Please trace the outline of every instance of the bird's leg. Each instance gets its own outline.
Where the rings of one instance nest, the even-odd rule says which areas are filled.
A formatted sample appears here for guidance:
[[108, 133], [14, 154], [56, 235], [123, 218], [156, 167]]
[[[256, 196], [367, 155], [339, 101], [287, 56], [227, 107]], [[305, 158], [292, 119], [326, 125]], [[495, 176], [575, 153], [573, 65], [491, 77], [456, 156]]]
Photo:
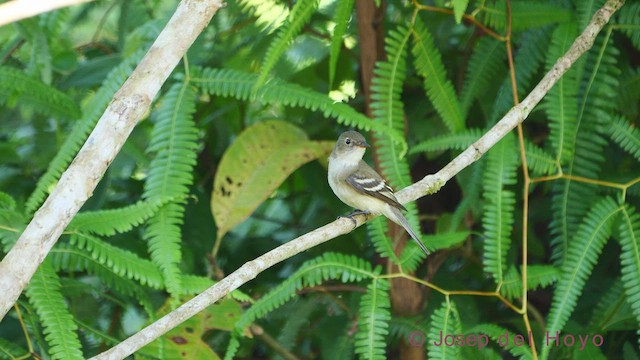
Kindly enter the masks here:
[[354, 225], [354, 230], [357, 225], [357, 221], [354, 218], [354, 216], [359, 215], [365, 215], [365, 219], [368, 220], [368, 216], [370, 213], [370, 212], [365, 210], [355, 209], [353, 212], [346, 216], [341, 216], [337, 217], [340, 218], [344, 217], [348, 218], [352, 221]]

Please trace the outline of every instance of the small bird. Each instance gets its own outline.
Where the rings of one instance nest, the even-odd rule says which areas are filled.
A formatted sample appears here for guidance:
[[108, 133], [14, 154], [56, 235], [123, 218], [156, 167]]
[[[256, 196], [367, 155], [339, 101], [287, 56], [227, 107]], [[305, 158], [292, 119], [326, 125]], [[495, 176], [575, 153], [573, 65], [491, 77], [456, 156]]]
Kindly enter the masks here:
[[344, 203], [356, 209], [349, 217], [359, 214], [381, 214], [404, 228], [428, 256], [429, 252], [412, 228], [400, 210], [406, 211], [406, 209], [395, 197], [392, 189], [377, 172], [362, 160], [366, 149], [369, 145], [361, 134], [355, 131], [347, 131], [341, 134], [329, 158], [328, 171], [328, 182], [335, 195]]

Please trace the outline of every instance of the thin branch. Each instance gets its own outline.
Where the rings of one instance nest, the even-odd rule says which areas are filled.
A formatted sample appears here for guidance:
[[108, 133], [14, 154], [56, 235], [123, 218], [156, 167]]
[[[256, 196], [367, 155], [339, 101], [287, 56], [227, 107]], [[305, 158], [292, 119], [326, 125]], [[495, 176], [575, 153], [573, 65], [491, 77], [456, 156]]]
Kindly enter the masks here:
[[182, 0], [172, 17], [140, 63], [117, 93], [74, 160], [61, 177], [56, 187], [36, 214], [11, 250], [0, 263], [0, 287], [3, 291], [0, 295], [0, 321], [4, 317], [56, 242], [62, 232], [93, 192], [97, 184], [125, 142], [130, 133], [149, 108], [152, 100], [180, 60], [217, 11], [223, 6], [221, 0]]
[[94, 0], [50, 0], [44, 1], [22, 0], [15, 0], [0, 4], [0, 26], [8, 24], [44, 13], [61, 8], [89, 2]]

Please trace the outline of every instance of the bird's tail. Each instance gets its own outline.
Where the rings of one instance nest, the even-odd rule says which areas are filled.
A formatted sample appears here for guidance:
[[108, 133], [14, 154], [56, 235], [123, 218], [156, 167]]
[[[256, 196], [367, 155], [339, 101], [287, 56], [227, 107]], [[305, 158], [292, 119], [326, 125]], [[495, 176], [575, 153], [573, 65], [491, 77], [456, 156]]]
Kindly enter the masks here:
[[416, 233], [414, 232], [409, 223], [400, 210], [392, 206], [389, 206], [394, 217], [388, 217], [397, 224], [403, 227], [407, 232], [416, 242], [420, 248], [424, 251], [427, 256], [430, 252], [421, 241]]

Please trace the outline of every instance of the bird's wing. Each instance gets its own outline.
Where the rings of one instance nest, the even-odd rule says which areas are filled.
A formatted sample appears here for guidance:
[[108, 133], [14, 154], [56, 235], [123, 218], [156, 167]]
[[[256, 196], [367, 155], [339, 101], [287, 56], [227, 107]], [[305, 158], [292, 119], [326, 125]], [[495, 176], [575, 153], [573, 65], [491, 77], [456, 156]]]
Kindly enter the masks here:
[[363, 161], [361, 161], [358, 170], [353, 174], [346, 178], [346, 182], [350, 185], [357, 191], [364, 194], [372, 196], [385, 202], [396, 208], [406, 211], [405, 207], [397, 201], [392, 188], [386, 184], [385, 180], [373, 169]]

